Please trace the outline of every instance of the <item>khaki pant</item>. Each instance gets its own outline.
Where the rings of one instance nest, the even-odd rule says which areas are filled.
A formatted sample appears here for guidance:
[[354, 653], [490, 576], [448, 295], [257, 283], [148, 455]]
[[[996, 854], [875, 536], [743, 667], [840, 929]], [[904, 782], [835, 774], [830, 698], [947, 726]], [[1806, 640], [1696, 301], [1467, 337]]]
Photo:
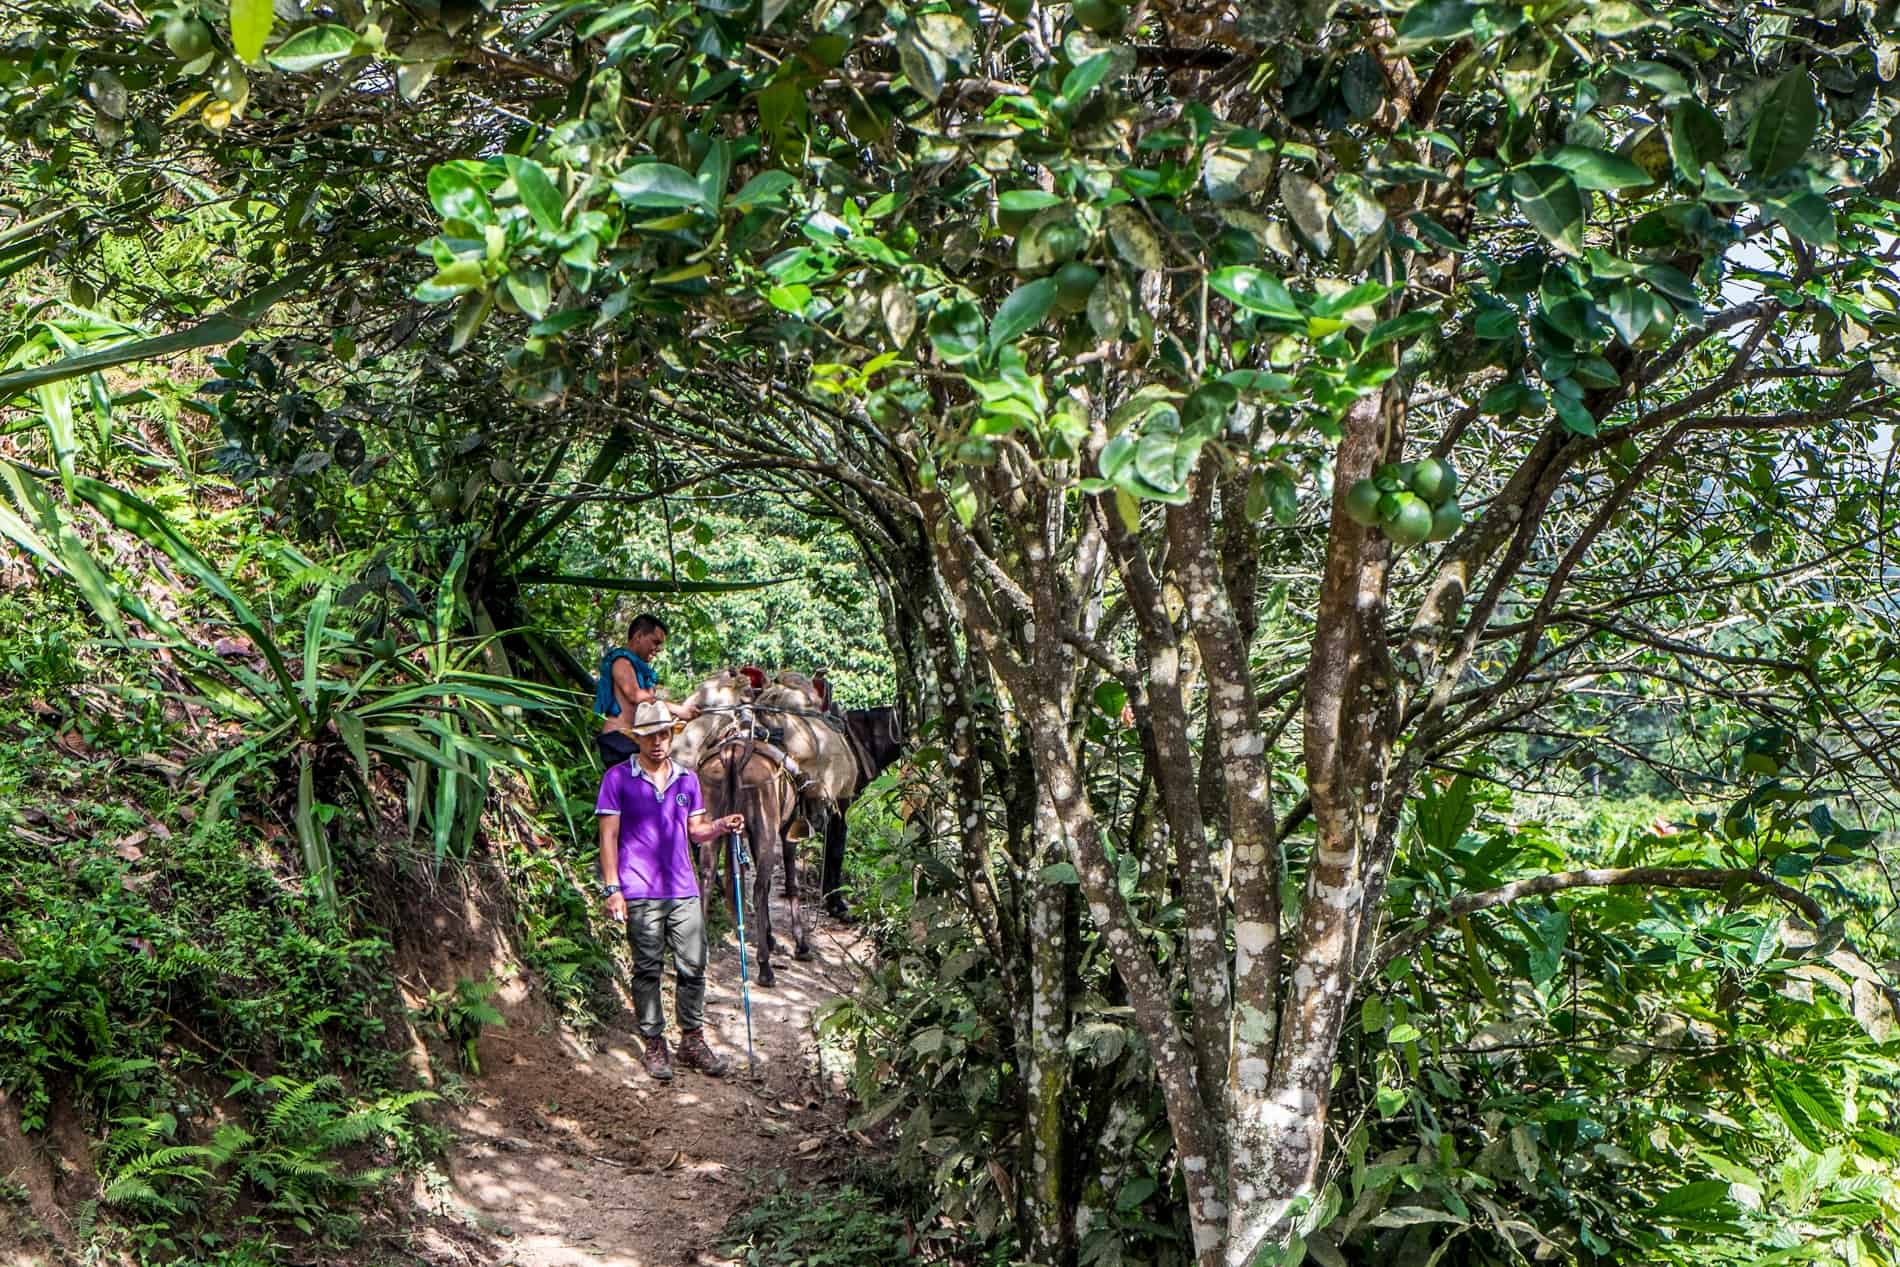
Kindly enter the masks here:
[[704, 975], [708, 954], [699, 898], [645, 899], [628, 901], [628, 936], [634, 963], [632, 986], [640, 1034], [649, 1038], [661, 1035], [665, 1028], [661, 991], [664, 951], [671, 948], [676, 972], [676, 1018], [681, 1031], [699, 1030], [704, 1024]]

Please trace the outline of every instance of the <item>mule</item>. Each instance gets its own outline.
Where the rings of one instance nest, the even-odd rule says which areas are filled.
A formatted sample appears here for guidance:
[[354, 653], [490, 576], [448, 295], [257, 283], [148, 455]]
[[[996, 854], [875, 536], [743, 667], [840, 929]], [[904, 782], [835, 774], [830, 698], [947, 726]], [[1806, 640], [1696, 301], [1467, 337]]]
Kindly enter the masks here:
[[[744, 815], [754, 863], [752, 903], [759, 985], [766, 988], [776, 984], [770, 956], [774, 946], [769, 890], [778, 854], [782, 857], [796, 959], [811, 960], [808, 928], [802, 914], [797, 873], [796, 843], [789, 838], [789, 826], [799, 810], [799, 798], [787, 772], [750, 739], [738, 736], [726, 740], [700, 758], [698, 770], [707, 811], [714, 819], [735, 812]], [[720, 883], [721, 858], [729, 859], [729, 837], [722, 836], [702, 845], [699, 860], [701, 873], [726, 900], [732, 900], [731, 875]]]
[[736, 711], [750, 702], [751, 690], [749, 681], [735, 670], [727, 669], [705, 680], [683, 701], [703, 710], [700, 716], [687, 723], [676, 736], [672, 748], [674, 759], [687, 768], [696, 768], [700, 758], [717, 737], [733, 721]]
[[857, 777], [853, 788], [826, 821], [820, 883], [821, 899], [827, 912], [840, 919], [849, 915], [842, 894], [847, 834], [846, 813], [862, 790], [899, 759], [906, 744], [898, 723], [897, 711], [892, 705], [846, 710], [844, 732], [856, 765]]

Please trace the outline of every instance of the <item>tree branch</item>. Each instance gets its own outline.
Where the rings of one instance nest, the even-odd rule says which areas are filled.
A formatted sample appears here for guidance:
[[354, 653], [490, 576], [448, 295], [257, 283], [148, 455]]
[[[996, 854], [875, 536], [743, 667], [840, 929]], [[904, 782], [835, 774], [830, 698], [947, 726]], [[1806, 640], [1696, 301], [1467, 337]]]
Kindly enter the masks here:
[[1533, 897], [1584, 887], [1640, 887], [1724, 891], [1735, 885], [1758, 889], [1799, 910], [1818, 926], [1826, 921], [1826, 912], [1815, 899], [1770, 876], [1747, 868], [1632, 867], [1589, 869], [1530, 877], [1492, 889], [1456, 897], [1446, 908], [1427, 917], [1424, 924], [1386, 940], [1372, 958], [1367, 971], [1375, 975], [1391, 961], [1412, 952], [1442, 926], [1467, 915]]

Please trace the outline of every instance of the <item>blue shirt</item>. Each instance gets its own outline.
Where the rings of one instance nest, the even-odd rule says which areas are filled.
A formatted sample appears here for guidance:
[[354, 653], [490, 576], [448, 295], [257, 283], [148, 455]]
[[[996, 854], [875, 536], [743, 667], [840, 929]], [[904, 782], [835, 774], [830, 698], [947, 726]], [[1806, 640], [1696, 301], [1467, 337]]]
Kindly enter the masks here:
[[623, 896], [629, 900], [682, 899], [700, 896], [686, 824], [693, 815], [704, 811], [701, 790], [696, 774], [671, 761], [661, 774], [651, 777], [640, 767], [638, 756], [610, 767], [603, 779], [596, 806], [597, 815], [619, 814], [617, 879]]
[[631, 663], [638, 688], [651, 691], [658, 683], [657, 672], [641, 657], [624, 648], [614, 648], [603, 657], [598, 674], [595, 712], [603, 716], [618, 716], [622, 710], [612, 682], [612, 671], [615, 660], [623, 658]]

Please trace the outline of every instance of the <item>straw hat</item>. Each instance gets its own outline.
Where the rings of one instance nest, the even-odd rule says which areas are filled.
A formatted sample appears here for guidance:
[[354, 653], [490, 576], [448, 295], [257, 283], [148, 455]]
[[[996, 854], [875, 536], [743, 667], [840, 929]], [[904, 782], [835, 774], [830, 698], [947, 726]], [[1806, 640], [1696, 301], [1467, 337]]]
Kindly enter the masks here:
[[662, 701], [644, 701], [637, 706], [630, 732], [636, 735], [648, 735], [667, 730], [677, 731], [681, 724], [677, 722], [669, 705]]

